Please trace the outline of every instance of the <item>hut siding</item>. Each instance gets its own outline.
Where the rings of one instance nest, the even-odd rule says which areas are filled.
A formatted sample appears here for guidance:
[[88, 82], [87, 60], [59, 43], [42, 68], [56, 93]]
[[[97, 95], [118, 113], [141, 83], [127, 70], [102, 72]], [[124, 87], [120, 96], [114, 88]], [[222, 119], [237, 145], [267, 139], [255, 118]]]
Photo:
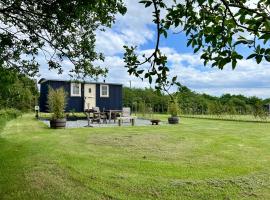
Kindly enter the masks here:
[[[71, 82], [67, 81], [55, 81], [47, 80], [47, 81], [40, 84], [40, 97], [39, 101], [40, 111], [43, 112], [48, 112], [47, 103], [47, 98], [49, 86], [55, 89], [62, 87], [63, 87], [67, 94], [67, 105], [65, 110], [68, 111], [75, 110], [75, 112], [83, 112], [84, 110], [84, 83], [81, 83], [81, 97], [71, 97], [70, 94], [70, 86]], [[104, 83], [104, 85], [109, 85], [109, 97], [100, 97], [100, 83], [88, 83], [91, 84], [96, 84], [96, 106], [100, 107], [101, 110], [106, 109], [118, 109], [116, 110], [122, 109], [122, 85], [117, 85]]]
[[[96, 84], [96, 104], [100, 109], [101, 110], [106, 110], [110, 109], [115, 110], [121, 110], [122, 108], [122, 86], [116, 85], [112, 85], [108, 84], [109, 86], [109, 97], [100, 97], [100, 85], [102, 84]], [[101, 85], [106, 85], [106, 83], [105, 83]]]

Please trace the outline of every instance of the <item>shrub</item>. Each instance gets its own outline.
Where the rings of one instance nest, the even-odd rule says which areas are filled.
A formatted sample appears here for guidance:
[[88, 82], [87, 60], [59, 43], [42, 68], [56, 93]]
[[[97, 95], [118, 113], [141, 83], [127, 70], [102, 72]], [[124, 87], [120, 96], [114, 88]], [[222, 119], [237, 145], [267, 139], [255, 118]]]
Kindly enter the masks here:
[[8, 108], [10, 109], [1, 109], [0, 112], [0, 118], [9, 119], [17, 118], [17, 117], [22, 115], [21, 111], [17, 110], [18, 109], [14, 109]]
[[256, 101], [256, 102], [253, 108], [253, 115], [256, 119], [258, 117], [262, 119], [262, 120], [266, 120], [268, 116], [268, 114], [263, 107], [263, 103], [260, 101]]
[[171, 101], [168, 106], [168, 111], [171, 116], [174, 117], [178, 116], [178, 115], [180, 112], [179, 106], [177, 102], [178, 101]]
[[65, 118], [65, 114], [66, 100], [66, 94], [63, 88], [61, 88], [57, 89], [49, 88], [48, 99], [48, 104], [49, 112], [53, 113], [52, 114], [52, 119], [58, 119]]
[[138, 110], [142, 115], [144, 117], [146, 113], [146, 107], [145, 102], [141, 101], [140, 101], [138, 105]]
[[19, 110], [13, 109], [1, 109], [0, 112], [0, 130], [2, 129], [7, 121], [18, 117], [19, 116], [23, 115], [22, 114]]

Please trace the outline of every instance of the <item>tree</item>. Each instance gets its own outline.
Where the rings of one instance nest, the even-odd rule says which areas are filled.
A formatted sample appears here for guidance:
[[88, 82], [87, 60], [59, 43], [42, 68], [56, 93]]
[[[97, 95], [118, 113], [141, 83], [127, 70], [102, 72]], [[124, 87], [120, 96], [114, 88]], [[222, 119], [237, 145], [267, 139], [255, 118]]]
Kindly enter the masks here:
[[14, 108], [25, 111], [28, 110], [33, 109], [34, 105], [36, 105], [36, 101], [38, 96], [38, 92], [35, 81], [22, 74], [18, 74], [15, 70], [11, 70], [3, 69], [0, 68], [0, 83], [1, 87], [0, 92], [0, 109], [5, 108]]
[[60, 74], [64, 68], [63, 61], [68, 60], [74, 65], [70, 70], [71, 74], [79, 76], [91, 76], [104, 75], [107, 70], [98, 66], [93, 66], [92, 62], [96, 60], [103, 60], [103, 55], [95, 51], [95, 31], [100, 27], [110, 26], [114, 21], [114, 14], [119, 13], [123, 14], [127, 11], [123, 4], [122, 0], [79, 0], [75, 1], [67, 0], [0, 0], [0, 65], [2, 68], [15, 70], [23, 74], [33, 76], [38, 73], [40, 64], [36, 58], [40, 54], [44, 56], [48, 63], [49, 69], [57, 69]]
[[123, 105], [126, 106], [131, 107], [133, 112], [134, 111], [145, 112], [145, 110], [150, 109], [155, 112], [164, 112], [167, 110], [169, 99], [166, 95], [160, 92], [154, 90], [150, 88], [140, 89], [142, 88], [130, 88], [124, 87], [123, 90]]
[[259, 99], [255, 102], [255, 103], [253, 107], [253, 114], [255, 118], [260, 117], [262, 119], [266, 119], [268, 115], [268, 114], [264, 108], [263, 105], [263, 101]]
[[[136, 47], [129, 47], [125, 46], [126, 51], [124, 59], [129, 73], [147, 80], [151, 83], [154, 77], [157, 89], [163, 89], [168, 91], [172, 84], [180, 86], [175, 75], [170, 81], [168, 77], [169, 68], [167, 65], [167, 57], [161, 51], [159, 47], [160, 37], [166, 38], [171, 29], [180, 28], [180, 32], [184, 32], [188, 38], [186, 46], [190, 46], [194, 49], [194, 53], [201, 51], [201, 59], [204, 60], [204, 65], [211, 64], [212, 67], [216, 67], [223, 69], [226, 64], [230, 64], [234, 70], [238, 61], [242, 59], [255, 59], [258, 64], [263, 60], [270, 62], [270, 49], [267, 42], [270, 40], [270, 0], [258, 0], [252, 5], [252, 0], [192, 0], [178, 1], [174, 0], [173, 6], [166, 5], [164, 0], [141, 0], [140, 3], [144, 3], [145, 7], [153, 6], [153, 21], [156, 25], [157, 38], [155, 47], [153, 53], [148, 56], [144, 55], [140, 58], [136, 52]], [[248, 54], [246, 57], [239, 48], [244, 48], [248, 49]], [[165, 17], [161, 17], [161, 11], [165, 11]], [[145, 70], [145, 63], [150, 67]]]

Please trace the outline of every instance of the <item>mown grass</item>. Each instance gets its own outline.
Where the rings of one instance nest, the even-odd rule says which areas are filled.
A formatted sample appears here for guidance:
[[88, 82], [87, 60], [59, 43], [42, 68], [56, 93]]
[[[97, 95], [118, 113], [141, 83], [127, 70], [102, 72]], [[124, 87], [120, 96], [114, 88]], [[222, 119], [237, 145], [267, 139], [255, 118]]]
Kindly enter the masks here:
[[191, 119], [181, 118], [181, 125], [171, 126], [167, 125], [161, 126], [131, 127], [97, 128], [91, 128], [52, 130], [34, 119], [33, 115], [27, 115], [9, 122], [1, 132], [0, 137], [0, 198], [5, 199], [270, 199], [270, 124], [220, 121], [201, 119]]

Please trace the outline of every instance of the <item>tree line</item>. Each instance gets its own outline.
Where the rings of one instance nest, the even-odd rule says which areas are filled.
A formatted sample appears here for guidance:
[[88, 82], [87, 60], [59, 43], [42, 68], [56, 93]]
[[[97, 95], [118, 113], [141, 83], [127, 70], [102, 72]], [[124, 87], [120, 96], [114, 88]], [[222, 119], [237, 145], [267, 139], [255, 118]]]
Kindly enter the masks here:
[[[173, 94], [179, 105], [181, 114], [185, 114], [196, 115], [203, 114], [220, 115], [226, 114], [231, 115], [253, 115], [256, 117], [264, 117], [268, 114], [269, 110], [267, 110], [267, 104], [270, 104], [270, 98], [266, 99], [262, 99], [255, 96], [249, 97], [242, 95], [237, 95], [225, 94], [219, 97], [213, 96], [206, 94], [200, 94], [193, 91], [187, 87], [183, 86], [177, 92]], [[123, 87], [123, 105], [126, 106], [131, 107], [133, 111], [138, 112], [153, 112], [166, 113], [170, 101], [170, 97], [163, 93], [150, 88], [131, 88]]]
[[14, 70], [10, 70], [3, 68], [0, 67], [0, 87], [1, 85], [0, 94], [0, 110], [10, 108], [17, 109], [22, 111], [26, 111], [33, 110], [34, 105], [37, 103], [39, 94], [35, 80], [32, 79], [25, 75], [18, 73], [18, 71]]

